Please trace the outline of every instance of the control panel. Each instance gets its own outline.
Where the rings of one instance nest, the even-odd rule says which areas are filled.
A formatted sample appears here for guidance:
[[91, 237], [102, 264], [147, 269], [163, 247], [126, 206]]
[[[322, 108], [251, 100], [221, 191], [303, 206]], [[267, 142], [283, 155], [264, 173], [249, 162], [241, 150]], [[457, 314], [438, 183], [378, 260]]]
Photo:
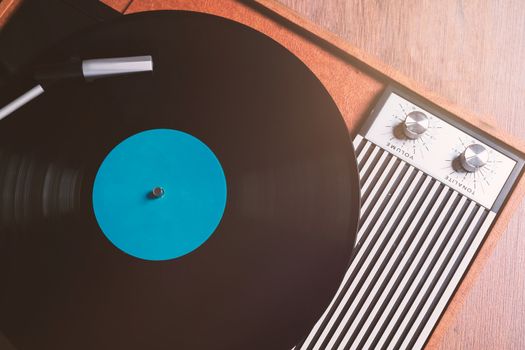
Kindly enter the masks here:
[[487, 140], [472, 134], [442, 117], [436, 112], [402, 96], [394, 91], [390, 91], [377, 106], [373, 113], [374, 117], [363, 136], [380, 147], [428, 174], [488, 209], [492, 208], [517, 165], [517, 161], [503, 150], [499, 150]]

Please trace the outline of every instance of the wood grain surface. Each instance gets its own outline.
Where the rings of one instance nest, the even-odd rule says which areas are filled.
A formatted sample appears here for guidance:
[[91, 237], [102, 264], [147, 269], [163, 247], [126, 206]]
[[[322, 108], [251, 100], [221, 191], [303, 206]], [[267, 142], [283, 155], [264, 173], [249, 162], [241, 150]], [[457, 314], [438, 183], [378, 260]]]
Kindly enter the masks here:
[[[451, 102], [474, 112], [490, 123], [523, 140], [525, 135], [525, 1], [455, 0], [400, 0], [378, 1], [350, 0], [278, 0], [302, 16], [340, 36], [348, 42], [374, 56]], [[439, 349], [525, 349], [525, 202], [522, 202], [477, 279], [456, 317], [438, 344]]]

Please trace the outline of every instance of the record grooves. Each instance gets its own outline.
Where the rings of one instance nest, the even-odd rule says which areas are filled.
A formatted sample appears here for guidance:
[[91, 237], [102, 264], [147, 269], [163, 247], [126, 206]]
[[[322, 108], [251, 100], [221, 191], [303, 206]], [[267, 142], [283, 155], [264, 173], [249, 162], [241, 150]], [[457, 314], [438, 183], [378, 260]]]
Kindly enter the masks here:
[[[45, 208], [39, 194], [52, 163], [59, 167], [52, 185], [58, 208], [48, 215], [35, 209], [35, 215], [2, 218], [3, 260], [3, 288], [0, 294], [0, 329], [18, 349], [284, 349], [292, 348], [315, 323], [333, 296], [347, 266], [355, 238], [359, 204], [358, 177], [351, 140], [340, 113], [326, 90], [306, 66], [279, 44], [246, 26], [218, 17], [183, 11], [173, 11], [131, 15], [96, 27], [63, 43], [40, 59], [43, 63], [71, 59], [152, 54], [156, 67], [152, 74], [117, 77], [88, 84], [60, 85], [0, 122], [0, 146], [15, 173], [37, 174], [22, 181], [18, 194], [5, 196], [12, 188], [4, 172], [1, 176], [2, 205], [16, 207], [17, 198], [26, 198], [36, 208]], [[227, 184], [227, 200], [220, 222], [210, 237], [197, 248], [179, 258], [155, 261], [144, 260], [125, 253], [107, 239], [95, 218], [92, 199], [95, 176], [106, 156], [120, 143], [131, 136], [155, 129], [179, 130], [203, 142], [219, 159]], [[21, 170], [12, 160], [15, 155], [42, 165], [39, 171]]]

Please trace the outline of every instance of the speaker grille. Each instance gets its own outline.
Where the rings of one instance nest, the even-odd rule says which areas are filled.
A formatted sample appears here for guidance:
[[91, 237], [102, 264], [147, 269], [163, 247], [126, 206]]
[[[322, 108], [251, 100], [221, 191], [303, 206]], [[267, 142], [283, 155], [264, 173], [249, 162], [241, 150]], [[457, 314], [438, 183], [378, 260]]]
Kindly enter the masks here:
[[354, 141], [360, 175], [362, 198], [361, 217], [356, 248], [348, 270], [340, 287], [328, 308], [303, 343], [295, 347], [302, 350], [323, 349], [415, 349], [422, 348], [479, 247], [495, 216], [494, 212], [487, 209], [358, 135]]

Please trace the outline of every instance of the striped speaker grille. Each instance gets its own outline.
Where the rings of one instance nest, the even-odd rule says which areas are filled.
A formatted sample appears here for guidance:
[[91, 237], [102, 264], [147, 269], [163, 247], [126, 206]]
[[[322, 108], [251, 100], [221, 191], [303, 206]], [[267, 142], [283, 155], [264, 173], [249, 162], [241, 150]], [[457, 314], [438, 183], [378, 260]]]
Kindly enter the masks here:
[[417, 349], [422, 348], [466, 270], [495, 217], [495, 213], [485, 208], [358, 135], [354, 142], [360, 175], [362, 202], [360, 225], [355, 252], [343, 281], [330, 305], [305, 340], [294, 349], [303, 350], [326, 349]]

